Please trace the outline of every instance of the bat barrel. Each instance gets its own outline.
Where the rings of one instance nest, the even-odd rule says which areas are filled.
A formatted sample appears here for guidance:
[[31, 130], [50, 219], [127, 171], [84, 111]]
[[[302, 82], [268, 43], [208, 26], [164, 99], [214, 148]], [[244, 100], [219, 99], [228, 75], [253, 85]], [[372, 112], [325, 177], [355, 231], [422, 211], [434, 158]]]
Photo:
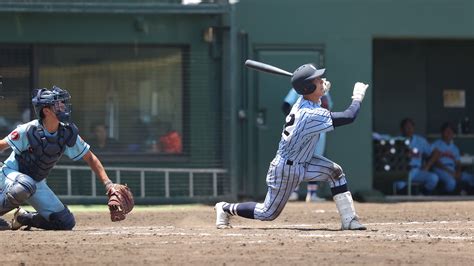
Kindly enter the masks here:
[[245, 61], [245, 65], [250, 68], [252, 68], [261, 71], [273, 74], [276, 74], [286, 76], [290, 76], [290, 78], [293, 74], [287, 71], [271, 65], [264, 63], [248, 59], [248, 60]]

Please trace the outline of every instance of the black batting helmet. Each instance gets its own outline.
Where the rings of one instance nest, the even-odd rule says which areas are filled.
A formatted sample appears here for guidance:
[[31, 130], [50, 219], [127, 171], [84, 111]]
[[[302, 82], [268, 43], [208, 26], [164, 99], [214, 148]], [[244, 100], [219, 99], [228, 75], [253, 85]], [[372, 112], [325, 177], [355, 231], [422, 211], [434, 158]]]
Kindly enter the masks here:
[[314, 65], [310, 64], [304, 64], [296, 69], [293, 74], [291, 81], [293, 87], [299, 95], [303, 95], [312, 93], [317, 87], [313, 84], [313, 80], [323, 75], [326, 69], [317, 69]]

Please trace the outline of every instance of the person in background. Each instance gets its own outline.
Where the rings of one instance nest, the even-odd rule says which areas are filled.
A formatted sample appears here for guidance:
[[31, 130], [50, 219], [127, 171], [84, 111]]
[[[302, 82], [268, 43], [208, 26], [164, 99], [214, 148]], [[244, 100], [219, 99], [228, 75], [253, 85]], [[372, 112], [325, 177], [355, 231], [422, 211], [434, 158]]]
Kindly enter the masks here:
[[100, 123], [94, 123], [91, 128], [93, 134], [93, 138], [88, 141], [93, 148], [94, 152], [98, 153], [109, 152], [116, 152], [120, 150], [120, 146], [119, 144], [115, 139], [108, 137], [107, 128], [106, 124]]
[[[430, 171], [439, 156], [439, 152], [433, 150], [431, 146], [425, 138], [415, 133], [415, 122], [410, 118], [404, 118], [400, 124], [400, 129], [403, 137], [408, 141], [409, 151], [409, 178], [412, 183], [420, 183], [423, 185], [422, 194], [427, 195], [431, 195], [437, 186], [439, 179], [438, 175]], [[407, 185], [406, 183], [397, 183], [397, 190], [402, 191], [406, 189]]]
[[439, 150], [440, 155], [435, 165], [434, 171], [439, 177], [444, 186], [443, 187], [444, 191], [449, 194], [457, 194], [459, 191], [464, 189], [462, 186], [471, 191], [474, 187], [474, 176], [462, 170], [460, 160], [460, 152], [458, 147], [454, 144], [453, 140], [455, 132], [454, 127], [451, 123], [447, 122], [441, 126], [441, 139], [435, 141], [432, 145], [433, 149]]

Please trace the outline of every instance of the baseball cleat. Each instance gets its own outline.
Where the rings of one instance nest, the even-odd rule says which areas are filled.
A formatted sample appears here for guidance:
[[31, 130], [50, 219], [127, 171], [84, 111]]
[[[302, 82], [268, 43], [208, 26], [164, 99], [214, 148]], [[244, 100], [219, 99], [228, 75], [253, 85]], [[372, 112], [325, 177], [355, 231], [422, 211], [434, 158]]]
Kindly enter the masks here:
[[359, 222], [358, 217], [355, 217], [347, 224], [346, 225], [342, 224], [342, 226], [341, 230], [366, 230], [367, 228]]
[[11, 230], [11, 226], [10, 225], [7, 221], [2, 218], [0, 218], [0, 231], [7, 230]]
[[28, 213], [27, 211], [19, 207], [18, 207], [14, 214], [11, 224], [11, 230], [17, 230], [19, 229], [24, 225], [20, 223], [17, 218], [20, 216], [24, 215]]
[[296, 192], [292, 192], [290, 195], [289, 199], [287, 200], [292, 201], [297, 201], [299, 198], [299, 194]]
[[308, 193], [305, 200], [307, 203], [314, 202], [322, 202], [326, 201], [326, 199], [318, 197], [316, 193]]
[[224, 202], [220, 202], [215, 205], [214, 209], [216, 212], [216, 225], [217, 229], [225, 229], [232, 228], [232, 227], [229, 222], [230, 218], [230, 215], [223, 210], [223, 206], [228, 203]]

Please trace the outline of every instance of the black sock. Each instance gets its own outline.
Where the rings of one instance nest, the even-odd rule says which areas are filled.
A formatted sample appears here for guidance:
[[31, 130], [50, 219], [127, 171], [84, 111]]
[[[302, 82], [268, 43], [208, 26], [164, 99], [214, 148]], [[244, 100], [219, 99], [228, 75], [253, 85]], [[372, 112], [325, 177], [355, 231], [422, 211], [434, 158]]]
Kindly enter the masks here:
[[245, 218], [254, 219], [254, 213], [255, 207], [257, 203], [255, 202], [247, 202], [243, 203], [238, 203], [226, 204], [223, 206], [223, 210], [227, 213], [231, 215], [237, 215]]
[[332, 195], [334, 196], [338, 194], [343, 193], [348, 191], [347, 184], [343, 184], [345, 185], [338, 186], [331, 188]]

